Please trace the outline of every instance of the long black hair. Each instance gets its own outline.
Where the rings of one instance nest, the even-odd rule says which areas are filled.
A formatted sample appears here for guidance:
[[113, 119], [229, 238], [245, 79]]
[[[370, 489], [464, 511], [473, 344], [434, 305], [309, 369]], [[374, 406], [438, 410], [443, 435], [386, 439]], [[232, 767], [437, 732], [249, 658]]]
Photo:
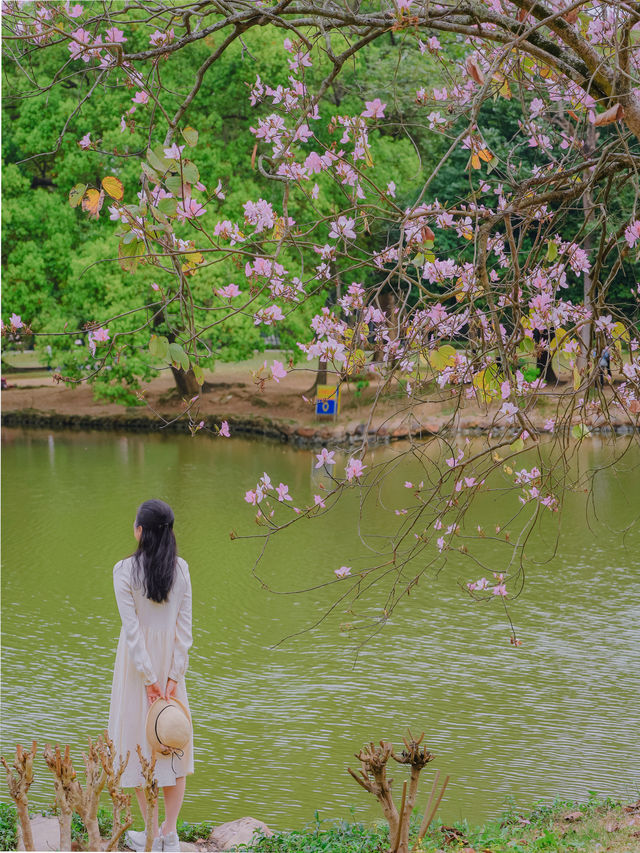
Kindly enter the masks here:
[[151, 499], [141, 504], [136, 513], [135, 527], [142, 526], [142, 531], [137, 550], [133, 556], [134, 577], [137, 583], [143, 587], [146, 598], [159, 603], [166, 601], [174, 582], [177, 568], [177, 546], [173, 529], [174, 513], [168, 504], [158, 499]]

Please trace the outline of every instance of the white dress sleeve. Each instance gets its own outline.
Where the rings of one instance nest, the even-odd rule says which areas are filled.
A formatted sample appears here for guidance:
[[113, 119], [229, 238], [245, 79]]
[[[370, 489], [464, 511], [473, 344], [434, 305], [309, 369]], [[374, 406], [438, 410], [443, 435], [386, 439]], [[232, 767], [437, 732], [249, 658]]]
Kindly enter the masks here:
[[134, 665], [143, 677], [145, 686], [155, 683], [157, 679], [151, 660], [147, 651], [145, 641], [141, 629], [135, 605], [131, 584], [130, 572], [123, 568], [124, 563], [120, 561], [114, 568], [113, 577], [115, 594], [118, 608], [121, 618], [125, 638]]
[[186, 584], [185, 592], [179, 607], [176, 623], [173, 657], [168, 677], [177, 682], [184, 676], [188, 668], [189, 658], [188, 652], [192, 644], [192, 595], [190, 578], [187, 564], [181, 560]]

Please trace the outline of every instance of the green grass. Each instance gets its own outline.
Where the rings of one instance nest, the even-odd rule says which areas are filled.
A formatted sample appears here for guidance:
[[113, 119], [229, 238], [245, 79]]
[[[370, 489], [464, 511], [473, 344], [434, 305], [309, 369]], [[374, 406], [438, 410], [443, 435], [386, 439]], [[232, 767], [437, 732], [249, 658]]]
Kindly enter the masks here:
[[[640, 800], [633, 806], [626, 806], [610, 798], [600, 799], [592, 792], [586, 803], [557, 800], [550, 804], [540, 804], [527, 813], [510, 806], [496, 819], [479, 826], [461, 820], [449, 826], [435, 821], [418, 849], [422, 853], [455, 853], [463, 850], [481, 853], [581, 853], [640, 853]], [[303, 829], [280, 832], [270, 837], [260, 837], [252, 848], [238, 848], [256, 853], [389, 853], [389, 835], [385, 822], [370, 826], [354, 821], [321, 820], [317, 811], [315, 820]], [[14, 806], [0, 803], [0, 850], [15, 850], [17, 842], [17, 818]], [[190, 823], [178, 821], [178, 833], [181, 841], [192, 842], [208, 837], [214, 824], [210, 822]], [[71, 837], [81, 846], [87, 846], [87, 833], [80, 819], [74, 815]], [[98, 816], [101, 834], [108, 837], [111, 831], [111, 815], [108, 809], [100, 808]], [[416, 836], [418, 819], [412, 825], [410, 836], [412, 846]]]
[[0, 803], [0, 850], [15, 850], [17, 846], [17, 812], [14, 806], [3, 803]]
[[[599, 799], [593, 794], [587, 803], [580, 804], [559, 800], [549, 805], [539, 805], [527, 814], [510, 807], [497, 819], [478, 827], [461, 820], [449, 826], [435, 821], [418, 849], [422, 853], [445, 853], [465, 850], [480, 853], [557, 853], [596, 853], [601, 850], [610, 853], [638, 853], [640, 849], [640, 800], [634, 811], [611, 799]], [[262, 837], [252, 849], [257, 853], [387, 853], [389, 846], [388, 830], [385, 823], [370, 828], [358, 823], [317, 821], [305, 830], [278, 833], [269, 838]], [[417, 832], [417, 822], [412, 825], [410, 847], [414, 843]]]

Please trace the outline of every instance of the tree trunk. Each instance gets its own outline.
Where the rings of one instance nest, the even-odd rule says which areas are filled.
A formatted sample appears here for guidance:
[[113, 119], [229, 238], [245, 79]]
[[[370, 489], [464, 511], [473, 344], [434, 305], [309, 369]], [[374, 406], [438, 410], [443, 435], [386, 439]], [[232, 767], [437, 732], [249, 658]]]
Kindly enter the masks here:
[[[392, 322], [393, 314], [396, 303], [395, 294], [390, 291], [384, 291], [379, 294], [377, 301], [379, 309], [386, 315], [388, 322], [389, 336], [392, 341], [398, 337], [398, 333], [397, 322], [394, 326]], [[373, 363], [381, 362], [384, 354], [382, 349], [375, 349], [373, 356]]]
[[201, 387], [198, 383], [192, 368], [185, 372], [182, 368], [175, 368], [172, 364], [171, 369], [174, 379], [176, 387], [181, 396], [191, 399], [201, 393]]
[[534, 329], [534, 339], [536, 346], [535, 350], [536, 360], [536, 365], [539, 371], [539, 378], [550, 384], [558, 384], [558, 378], [553, 370], [551, 354], [549, 350], [549, 342], [551, 335], [551, 330], [547, 329], [543, 334], [538, 329]]
[[[578, 370], [584, 372], [587, 367], [590, 353], [593, 322], [590, 318], [580, 329], [580, 346], [578, 358]], [[583, 300], [585, 309], [592, 314], [593, 308], [593, 292], [595, 283], [592, 279], [590, 272], [583, 272]], [[587, 130], [587, 136], [585, 144], [585, 156], [589, 156], [595, 151], [597, 144], [597, 132], [594, 125], [588, 123]], [[587, 189], [582, 197], [582, 204], [586, 223], [591, 214], [593, 206], [593, 199], [591, 191]], [[583, 244], [587, 255], [590, 255], [593, 245], [593, 236], [587, 227], [587, 233]]]

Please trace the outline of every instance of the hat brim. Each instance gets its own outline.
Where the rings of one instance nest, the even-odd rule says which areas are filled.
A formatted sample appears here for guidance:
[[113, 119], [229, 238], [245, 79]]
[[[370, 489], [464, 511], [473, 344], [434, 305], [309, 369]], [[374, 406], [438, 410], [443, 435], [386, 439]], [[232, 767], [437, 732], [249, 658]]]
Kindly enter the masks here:
[[158, 717], [162, 710], [171, 705], [177, 706], [182, 712], [187, 719], [192, 729], [192, 722], [190, 714], [187, 708], [181, 701], [174, 697], [169, 700], [160, 697], [151, 704], [148, 710], [145, 725], [147, 740], [153, 752], [157, 752], [166, 755], [171, 753], [172, 749], [166, 746], [159, 741], [156, 732], [156, 722]]

